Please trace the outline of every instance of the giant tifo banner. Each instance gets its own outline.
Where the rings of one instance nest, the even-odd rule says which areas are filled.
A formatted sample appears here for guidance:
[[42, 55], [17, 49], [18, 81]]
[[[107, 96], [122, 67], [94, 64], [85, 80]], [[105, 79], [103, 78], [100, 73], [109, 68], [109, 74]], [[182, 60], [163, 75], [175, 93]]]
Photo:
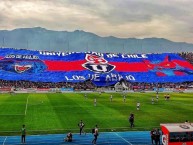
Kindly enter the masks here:
[[66, 53], [62, 52], [36, 51], [25, 50], [21, 49], [3, 48], [0, 51], [0, 79], [7, 80], [25, 80], [39, 82], [80, 82], [90, 80], [95, 84], [99, 86], [111, 85], [116, 83], [123, 79], [132, 82], [144, 82], [153, 83], [174, 82], [178, 82], [193, 81], [193, 65], [192, 65], [177, 54], [173, 53], [155, 54], [123, 54], [103, 53], [89, 52], [85, 53], [75, 52]]

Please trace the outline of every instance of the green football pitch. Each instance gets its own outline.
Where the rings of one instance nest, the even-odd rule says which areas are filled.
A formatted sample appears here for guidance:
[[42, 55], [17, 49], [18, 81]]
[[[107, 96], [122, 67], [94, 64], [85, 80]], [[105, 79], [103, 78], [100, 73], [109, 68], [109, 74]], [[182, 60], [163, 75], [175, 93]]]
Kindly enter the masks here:
[[[170, 93], [170, 100], [166, 101], [164, 97], [164, 93], [160, 93], [158, 103], [156, 100], [156, 93], [125, 93], [126, 97], [126, 102], [123, 101], [123, 94], [121, 93], [87, 93], [87, 97], [85, 99], [84, 93], [48, 93], [44, 94], [31, 93], [27, 94], [0, 94], [0, 135], [15, 135], [20, 133], [21, 126], [25, 123], [28, 134], [36, 134], [59, 133], [65, 133], [69, 131], [75, 132], [79, 132], [78, 124], [81, 119], [86, 124], [85, 127], [86, 132], [91, 132], [91, 129], [97, 124], [101, 131], [113, 131], [148, 130], [160, 126], [160, 123], [182, 123], [186, 120], [193, 122], [193, 93]], [[128, 120], [130, 113], [134, 113], [135, 117], [135, 128], [130, 128]], [[141, 103], [140, 110], [136, 110], [136, 104], [138, 101]], [[155, 103], [152, 104], [151, 98], [155, 97]], [[95, 107], [94, 105], [94, 98], [98, 99]], [[110, 95], [114, 95], [111, 103], [110, 101]]]

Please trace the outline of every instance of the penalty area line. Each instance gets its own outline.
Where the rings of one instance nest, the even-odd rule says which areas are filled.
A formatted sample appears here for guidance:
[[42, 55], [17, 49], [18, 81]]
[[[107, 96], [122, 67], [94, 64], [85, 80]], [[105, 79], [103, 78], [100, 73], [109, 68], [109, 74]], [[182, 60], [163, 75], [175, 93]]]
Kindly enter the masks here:
[[28, 104], [28, 100], [29, 96], [27, 98], [25, 110], [25, 116], [26, 116]]

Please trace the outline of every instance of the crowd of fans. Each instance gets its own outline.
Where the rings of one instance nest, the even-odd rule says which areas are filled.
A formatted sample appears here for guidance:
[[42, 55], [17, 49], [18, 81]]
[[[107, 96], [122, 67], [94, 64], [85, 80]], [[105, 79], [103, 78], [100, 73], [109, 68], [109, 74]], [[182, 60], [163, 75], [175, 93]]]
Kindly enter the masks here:
[[179, 53], [179, 55], [192, 64], [193, 64], [193, 52], [181, 52], [183, 53]]
[[24, 81], [14, 81], [0, 80], [0, 88], [25, 88], [23, 89], [32, 88], [73, 88], [75, 90], [88, 90], [86, 89], [90, 90], [95, 89], [95, 85], [90, 81], [81, 82], [77, 83], [67, 82], [59, 82], [55, 83], [51, 82], [40, 82]]
[[[7, 88], [5, 87], [13, 88], [44, 88], [72, 88], [75, 90], [95, 90], [96, 88], [96, 87], [91, 80], [88, 80], [84, 82], [73, 83], [71, 82], [59, 82], [55, 83], [51, 82], [35, 82], [22, 80], [16, 81], [4, 80], [0, 80], [0, 88]], [[152, 90], [155, 88], [172, 88], [185, 89], [193, 87], [193, 82], [174, 83], [144, 83], [130, 82], [124, 81], [125, 84], [128, 88], [128, 90]], [[180, 56], [192, 64], [193, 64], [193, 52], [181, 52], [183, 53], [178, 53]], [[109, 88], [113, 88], [111, 85]]]
[[166, 88], [171, 89], [169, 88], [182, 89], [193, 88], [193, 82], [189, 82], [177, 83], [132, 83], [126, 82], [126, 84], [130, 90], [140, 89], [141, 90], [154, 90], [156, 88]]
[[[0, 88], [11, 88], [15, 89], [20, 88], [26, 89], [31, 88], [37, 89], [50, 88], [71, 88], [74, 90], [96, 90], [97, 88], [90, 80], [83, 82], [76, 83], [68, 82], [60, 82], [56, 83], [46, 82], [40, 82], [22, 81], [14, 81], [0, 80]], [[158, 88], [166, 88], [170, 89], [171, 88], [178, 89], [182, 89], [193, 88], [193, 82], [174, 83], [139, 83], [135, 82], [135, 83], [125, 81], [125, 83], [128, 87], [127, 91], [128, 90], [137, 90], [139, 91], [154, 90]], [[114, 86], [108, 86], [105, 88], [109, 88], [115, 90]]]

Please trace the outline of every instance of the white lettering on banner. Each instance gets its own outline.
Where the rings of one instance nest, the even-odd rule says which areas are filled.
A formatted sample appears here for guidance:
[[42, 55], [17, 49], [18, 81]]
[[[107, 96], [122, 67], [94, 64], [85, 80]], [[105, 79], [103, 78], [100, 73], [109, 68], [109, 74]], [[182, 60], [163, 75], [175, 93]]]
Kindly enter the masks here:
[[124, 78], [123, 77], [123, 76], [119, 75], [121, 74], [116, 74], [110, 73], [112, 74], [107, 75], [105, 81], [119, 81]]
[[[111, 81], [119, 81], [124, 78], [123, 77], [123, 76], [119, 74], [115, 74], [111, 73], [111, 74], [106, 75], [106, 79], [105, 80], [106, 82]], [[135, 78], [135, 77], [131, 75], [127, 75], [129, 76], [126, 76], [126, 80], [133, 80], [134, 82]]]
[[38, 59], [38, 56], [30, 55], [24, 55], [20, 58], [27, 59]]
[[126, 76], [126, 80], [135, 80], [135, 77], [131, 75], [127, 75], [129, 76]]
[[94, 76], [93, 80], [96, 81], [100, 81], [100, 75], [98, 74], [94, 74]]
[[111, 72], [111, 75], [112, 81], [117, 81], [118, 79], [116, 74], [112, 74]]
[[129, 55], [122, 55], [124, 54], [120, 55], [123, 57], [121, 58], [149, 58], [145, 55], [147, 54], [137, 54], [131, 55], [127, 54]]
[[[88, 77], [77, 75], [68, 76], [64, 76], [64, 78], [68, 81], [78, 81], [76, 80], [80, 81], [84, 81], [87, 79], [85, 78], [90, 78], [90, 80], [97, 81], [102, 81], [99, 73], [98, 75], [97, 73], [95, 74], [88, 74]], [[115, 74], [111, 73], [105, 76], [105, 81], [108, 82], [115, 81], [119, 81], [124, 78], [123, 77], [123, 76], [119, 74]], [[131, 75], [127, 75], [129, 76], [126, 76], [126, 80], [135, 80], [135, 77]]]
[[105, 82], [106, 81], [107, 82], [111, 81], [111, 77], [108, 75], [107, 74]]
[[55, 55], [55, 53], [53, 52], [46, 52], [46, 55]]
[[68, 77], [69, 76], [65, 76], [65, 79], [68, 81], [73, 81], [73, 79]]
[[39, 51], [39, 54], [43, 55], [52, 56], [66, 56], [72, 53], [71, 51], [71, 53], [57, 52], [53, 52], [43, 51]]
[[[107, 58], [116, 58], [114, 57], [119, 58], [140, 58], [138, 59], [143, 58], [148, 58], [146, 54], [124, 54], [120, 55], [122, 54], [107, 53], [106, 55], [106, 53], [102, 54], [104, 53], [93, 52], [81, 52], [86, 54], [91, 54], [99, 56], [104, 57], [105, 54]], [[62, 56], [66, 56], [72, 54], [77, 54], [82, 53], [80, 52], [67, 52], [69, 53], [61, 52], [55, 52], [43, 51], [39, 51], [40, 56], [41, 55], [54, 56], [60, 56], [58, 57]]]
[[22, 58], [22, 55], [16, 55], [16, 58], [20, 58], [18, 59]]
[[107, 54], [108, 59], [109, 58], [112, 58], [112, 54]]
[[[123, 76], [119, 74], [115, 74], [112, 73], [108, 74], [105, 76], [105, 80], [106, 82], [115, 81], [119, 81], [124, 78], [123, 77]], [[94, 75], [88, 74], [88, 76], [91, 80], [98, 81], [102, 81], [100, 79], [100, 75], [98, 74], [92, 74]], [[131, 75], [127, 75], [129, 76], [126, 76], [126, 80], [135, 80], [135, 77]]]
[[147, 54], [141, 54], [142, 58], [149, 58], [145, 55]]
[[113, 54], [113, 57], [120, 57], [116, 54]]
[[104, 54], [95, 52], [91, 52], [89, 53], [94, 54], [100, 56], [104, 56], [102, 55]]
[[63, 52], [57, 52], [52, 54], [53, 55], [62, 56], [66, 56], [67, 54]]
[[32, 60], [39, 59], [39, 57], [34, 55], [16, 55], [12, 54], [10, 55], [6, 55], [5, 58], [10, 58], [14, 59], [12, 58], [21, 59], [31, 59]]
[[91, 66], [93, 70], [100, 72], [106, 72], [107, 70], [108, 65], [100, 65], [100, 67], [98, 67], [99, 65], [92, 64], [89, 66]]
[[107, 54], [107, 56], [108, 58], [119, 57], [117, 54]]
[[98, 74], [88, 74], [88, 77], [92, 80], [96, 81], [100, 81], [100, 75]]
[[70, 77], [66, 76], [65, 77], [66, 80], [69, 81], [77, 80], [81, 81], [85, 81], [87, 79], [83, 76], [74, 75]]
[[5, 58], [15, 58], [15, 55], [6, 55]]

